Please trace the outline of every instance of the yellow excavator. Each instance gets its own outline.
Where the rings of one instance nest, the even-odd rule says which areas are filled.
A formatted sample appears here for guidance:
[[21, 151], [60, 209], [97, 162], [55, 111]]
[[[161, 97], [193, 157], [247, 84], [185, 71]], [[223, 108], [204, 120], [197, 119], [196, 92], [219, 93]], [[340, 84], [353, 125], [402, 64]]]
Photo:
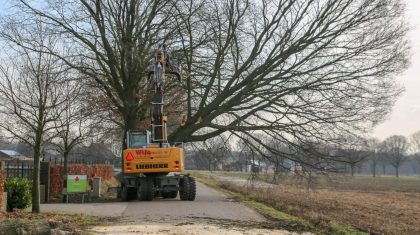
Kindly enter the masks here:
[[166, 51], [166, 47], [163, 43], [158, 48], [153, 59], [149, 62], [147, 70], [149, 80], [153, 81], [153, 96], [150, 109], [150, 114], [151, 120], [150, 131], [146, 130], [131, 130], [126, 133], [126, 144], [127, 148], [123, 150], [122, 173], [121, 186], [119, 190], [119, 197], [124, 201], [134, 200], [137, 199], [141, 201], [150, 201], [157, 197], [166, 198], [176, 198], [179, 194], [180, 200], [187, 200], [191, 201], [195, 200], [196, 194], [196, 183], [194, 178], [187, 174], [181, 174], [184, 170], [184, 150], [182, 145], [170, 144], [167, 139], [167, 117], [163, 112], [164, 103], [163, 98], [163, 86], [166, 74], [175, 75], [181, 82], [181, 74], [179, 64], [171, 58], [170, 54]]

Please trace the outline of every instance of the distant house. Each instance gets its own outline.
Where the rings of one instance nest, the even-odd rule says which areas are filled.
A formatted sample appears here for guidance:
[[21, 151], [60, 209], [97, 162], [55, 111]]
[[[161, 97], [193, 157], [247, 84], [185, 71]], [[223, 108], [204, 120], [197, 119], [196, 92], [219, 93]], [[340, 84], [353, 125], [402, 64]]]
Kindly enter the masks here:
[[33, 159], [31, 158], [29, 158], [21, 154], [16, 151], [12, 150], [0, 150], [0, 161], [33, 161]]

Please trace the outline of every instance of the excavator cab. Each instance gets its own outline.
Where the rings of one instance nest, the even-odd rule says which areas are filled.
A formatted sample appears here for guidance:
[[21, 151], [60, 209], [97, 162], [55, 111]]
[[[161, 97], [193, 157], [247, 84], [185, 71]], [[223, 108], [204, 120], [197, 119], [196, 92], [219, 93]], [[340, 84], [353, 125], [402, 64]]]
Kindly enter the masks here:
[[149, 146], [150, 142], [151, 135], [149, 131], [128, 131], [127, 134], [127, 144], [128, 148], [146, 148]]

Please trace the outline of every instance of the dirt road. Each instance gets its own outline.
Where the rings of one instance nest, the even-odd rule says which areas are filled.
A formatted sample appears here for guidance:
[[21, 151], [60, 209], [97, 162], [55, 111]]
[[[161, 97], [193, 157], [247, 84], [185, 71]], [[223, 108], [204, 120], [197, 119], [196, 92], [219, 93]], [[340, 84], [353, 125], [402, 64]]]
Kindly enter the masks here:
[[212, 234], [293, 234], [283, 230], [271, 229], [263, 229], [270, 223], [264, 217], [252, 209], [239, 202], [234, 201], [230, 199], [225, 195], [213, 189], [198, 183], [197, 186], [197, 197], [195, 201], [181, 201], [178, 199], [168, 200], [158, 199], [148, 202], [133, 201], [129, 202], [90, 203], [80, 204], [42, 204], [41, 209], [45, 212], [68, 213], [79, 213], [103, 217], [113, 217], [117, 220], [108, 226], [100, 226], [92, 228], [92, 232], [98, 234]]

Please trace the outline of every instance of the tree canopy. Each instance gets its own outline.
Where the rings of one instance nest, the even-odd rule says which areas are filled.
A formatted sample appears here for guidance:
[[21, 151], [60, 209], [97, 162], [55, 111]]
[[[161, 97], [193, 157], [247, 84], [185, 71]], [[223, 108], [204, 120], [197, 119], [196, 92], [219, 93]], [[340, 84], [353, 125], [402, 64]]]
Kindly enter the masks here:
[[385, 117], [401, 90], [393, 78], [407, 67], [409, 50], [406, 35], [409, 28], [404, 19], [405, 5], [399, 0], [322, 0], [240, 1], [230, 0], [202, 1], [184, 0], [175, 1], [153, 0], [107, 0], [37, 1], [21, 0], [16, 3], [14, 13], [7, 16], [2, 26], [1, 37], [26, 48], [39, 48], [39, 43], [28, 36], [25, 26], [38, 19], [48, 28], [50, 33], [60, 35], [60, 49], [42, 48], [89, 78], [85, 81], [100, 91], [109, 112], [118, 116], [113, 120], [126, 130], [138, 128], [138, 124], [147, 118], [150, 88], [145, 71], [147, 64], [158, 44], [165, 42], [183, 64], [184, 82], [180, 84], [168, 78], [165, 101], [174, 107], [171, 111], [174, 118], [186, 113], [187, 121], [173, 130], [169, 137], [170, 141], [192, 142], [205, 140], [226, 133], [248, 140], [248, 144], [256, 151], [278, 153], [278, 149], [272, 147], [258, 137], [262, 135], [288, 145], [299, 146], [308, 141], [333, 141], [343, 134], [365, 132]]

